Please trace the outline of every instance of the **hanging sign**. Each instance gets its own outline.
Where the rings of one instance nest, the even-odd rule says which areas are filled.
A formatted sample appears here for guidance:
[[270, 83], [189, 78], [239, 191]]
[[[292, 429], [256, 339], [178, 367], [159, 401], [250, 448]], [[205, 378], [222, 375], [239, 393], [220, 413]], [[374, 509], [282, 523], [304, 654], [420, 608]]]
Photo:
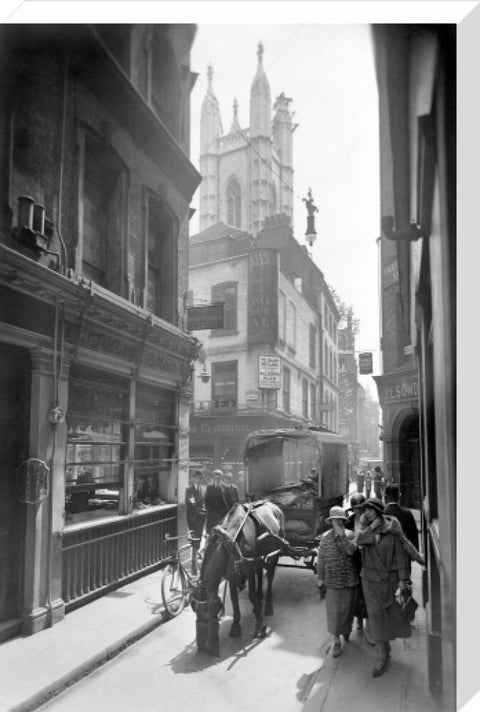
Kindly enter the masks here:
[[192, 306], [187, 309], [187, 331], [191, 331], [209, 329], [223, 329], [224, 304], [222, 303], [203, 306]]
[[371, 374], [373, 371], [373, 354], [369, 352], [359, 353], [359, 374], [364, 375]]

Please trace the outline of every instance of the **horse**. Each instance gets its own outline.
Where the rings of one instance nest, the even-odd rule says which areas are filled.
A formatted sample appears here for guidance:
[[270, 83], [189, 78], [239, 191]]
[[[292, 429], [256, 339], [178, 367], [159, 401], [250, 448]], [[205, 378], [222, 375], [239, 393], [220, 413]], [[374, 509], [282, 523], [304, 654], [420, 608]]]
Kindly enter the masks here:
[[[213, 655], [219, 655], [218, 618], [223, 607], [217, 592], [222, 578], [228, 580], [233, 611], [233, 620], [229, 635], [234, 638], [241, 635], [239, 600], [238, 595], [241, 578], [245, 577], [248, 584], [248, 594], [255, 617], [254, 638], [266, 637], [266, 626], [262, 616], [273, 615], [272, 587], [276, 564], [282, 551], [288, 548], [288, 542], [284, 539], [285, 521], [283, 511], [276, 505], [264, 499], [256, 502], [234, 505], [220, 523], [210, 531], [205, 547], [196, 598], [197, 630], [197, 646]], [[262, 613], [263, 589], [263, 568], [267, 572], [267, 586], [264, 613]]]

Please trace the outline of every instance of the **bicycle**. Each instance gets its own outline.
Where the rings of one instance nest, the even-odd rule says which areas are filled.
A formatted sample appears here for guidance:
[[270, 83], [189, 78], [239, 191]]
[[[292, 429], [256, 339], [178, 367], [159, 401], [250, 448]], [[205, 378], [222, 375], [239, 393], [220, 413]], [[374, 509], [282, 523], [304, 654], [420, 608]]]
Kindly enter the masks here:
[[189, 538], [188, 543], [182, 546], [177, 545], [173, 551], [171, 547], [171, 542], [178, 542], [179, 536], [173, 537], [166, 533], [165, 541], [170, 548], [170, 554], [168, 558], [168, 563], [163, 572], [161, 583], [161, 592], [163, 603], [168, 614], [172, 617], [179, 615], [185, 606], [191, 603], [192, 595], [195, 591], [199, 580], [199, 576], [189, 572], [185, 567], [181, 557], [183, 553], [192, 547], [192, 571], [198, 570], [198, 553], [193, 547], [193, 543], [201, 540]]

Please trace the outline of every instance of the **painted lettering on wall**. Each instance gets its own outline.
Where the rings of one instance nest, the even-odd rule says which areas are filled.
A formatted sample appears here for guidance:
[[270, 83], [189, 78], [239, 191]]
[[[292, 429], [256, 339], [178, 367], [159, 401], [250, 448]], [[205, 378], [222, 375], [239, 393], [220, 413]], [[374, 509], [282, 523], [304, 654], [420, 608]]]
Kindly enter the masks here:
[[385, 385], [383, 391], [383, 402], [416, 398], [418, 397], [418, 385], [416, 380], [404, 379], [399, 382], [388, 384]]

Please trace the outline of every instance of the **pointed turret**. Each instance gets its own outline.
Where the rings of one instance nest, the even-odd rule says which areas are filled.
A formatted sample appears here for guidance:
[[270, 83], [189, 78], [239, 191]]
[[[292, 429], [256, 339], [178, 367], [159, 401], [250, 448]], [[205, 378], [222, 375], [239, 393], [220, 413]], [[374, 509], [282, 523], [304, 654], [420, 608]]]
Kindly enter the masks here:
[[209, 65], [207, 71], [208, 87], [202, 103], [200, 129], [200, 172], [202, 176], [202, 181], [200, 187], [200, 230], [205, 229], [217, 221], [218, 217], [217, 205], [218, 141], [223, 132], [218, 101], [214, 93], [212, 84], [213, 68]]
[[213, 73], [213, 69], [210, 64], [207, 69], [208, 86], [201, 108], [201, 135], [200, 150], [202, 154], [210, 151], [214, 142], [223, 132], [220, 113], [219, 103], [214, 93], [212, 83]]
[[259, 42], [257, 51], [258, 61], [257, 71], [251, 86], [250, 99], [250, 136], [254, 137], [258, 135], [268, 137], [271, 135], [271, 107], [270, 86], [263, 67], [263, 44]]
[[238, 118], [238, 101], [235, 96], [233, 104], [233, 117], [232, 122], [229, 133], [232, 134], [236, 134], [241, 131], [240, 124]]
[[293, 181], [292, 138], [295, 127], [292, 126], [292, 119], [293, 113], [290, 111], [289, 106], [292, 100], [282, 92], [276, 99], [273, 107], [275, 112], [272, 126], [274, 147], [277, 151], [280, 163], [280, 168], [281, 182], [279, 187], [281, 196], [278, 207], [279, 212], [285, 213], [293, 218]]

